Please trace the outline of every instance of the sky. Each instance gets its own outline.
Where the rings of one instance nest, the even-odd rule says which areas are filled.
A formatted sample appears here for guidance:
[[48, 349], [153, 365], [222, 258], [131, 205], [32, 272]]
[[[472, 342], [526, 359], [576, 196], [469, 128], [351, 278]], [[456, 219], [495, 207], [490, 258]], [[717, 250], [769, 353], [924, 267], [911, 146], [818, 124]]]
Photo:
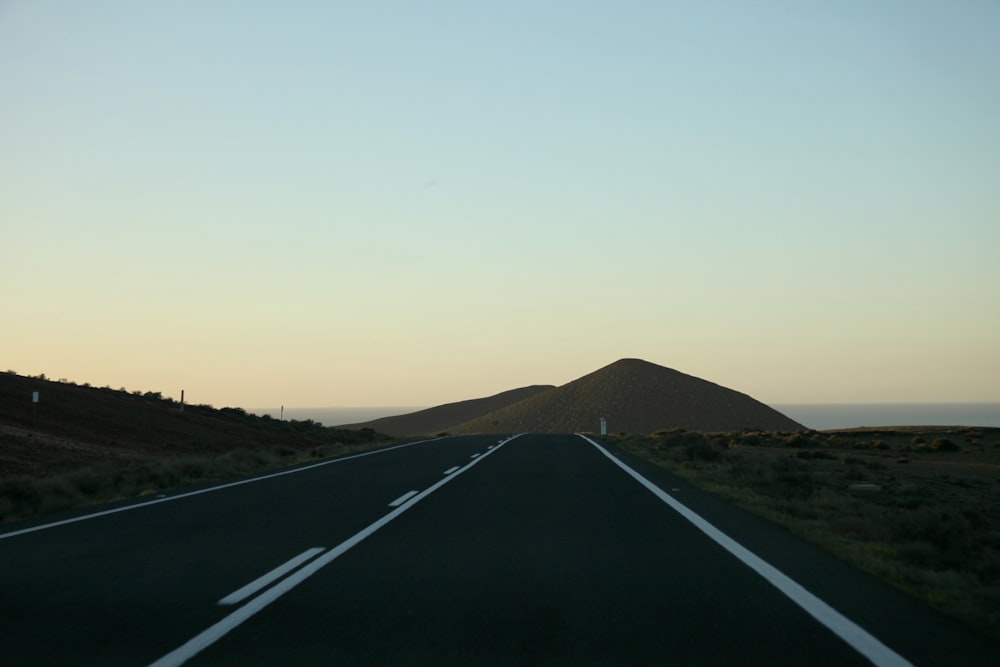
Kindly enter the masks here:
[[989, 0], [658, 2], [528, 1], [333, 2], [0, 0], [0, 370], [152, 392], [218, 407], [436, 405], [532, 384], [563, 384], [623, 357], [637, 357], [730, 387], [766, 402], [1000, 402], [1000, 3]]

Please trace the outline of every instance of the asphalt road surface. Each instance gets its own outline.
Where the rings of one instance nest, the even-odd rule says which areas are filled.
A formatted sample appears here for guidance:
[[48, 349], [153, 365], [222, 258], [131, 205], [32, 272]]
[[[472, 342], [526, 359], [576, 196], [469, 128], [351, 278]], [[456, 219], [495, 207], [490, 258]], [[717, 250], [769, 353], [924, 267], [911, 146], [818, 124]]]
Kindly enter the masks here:
[[1000, 665], [997, 645], [765, 522], [704, 494], [657, 468], [577, 435], [458, 436], [412, 444], [227, 485], [62, 517], [5, 526], [0, 533], [0, 664], [7, 665], [728, 665]]

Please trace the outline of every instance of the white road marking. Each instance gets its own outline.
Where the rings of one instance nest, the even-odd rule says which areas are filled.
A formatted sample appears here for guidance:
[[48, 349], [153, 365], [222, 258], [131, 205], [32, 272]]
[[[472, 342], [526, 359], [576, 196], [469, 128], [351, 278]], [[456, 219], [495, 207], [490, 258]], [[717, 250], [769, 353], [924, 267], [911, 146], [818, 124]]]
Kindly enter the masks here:
[[419, 491], [415, 490], [411, 490], [390, 503], [389, 504], [390, 507], [397, 507], [419, 493]]
[[477, 453], [475, 454], [474, 454], [469, 458], [473, 459], [477, 458], [482, 454]]
[[158, 499], [94, 513], [1, 534], [0, 540], [60, 526], [74, 523], [167, 502], [173, 501], [278, 477], [297, 473], [323, 466], [335, 464], [349, 460], [383, 453], [397, 449], [434, 441], [442, 438], [424, 440], [392, 446], [377, 450], [343, 457], [302, 467], [229, 483]]
[[805, 611], [878, 667], [913, 667], [911, 663], [882, 643], [875, 637], [841, 614], [786, 575], [741, 545], [621, 461], [592, 439], [581, 434], [576, 434], [595, 447], [608, 458], [706, 535], [756, 572]]
[[[148, 667], [177, 667], [201, 652], [260, 611], [362, 541], [373, 534], [420, 501], [484, 460], [486, 455], [467, 464], [456, 474], [445, 477], [407, 502], [332, 549], [324, 553], [234, 611], [181, 646], [152, 663]], [[517, 437], [513, 435], [507, 442]]]
[[278, 567], [220, 600], [217, 604], [224, 606], [233, 605], [241, 602], [286, 574], [324, 551], [324, 548], [312, 548], [293, 558], [284, 564]]
[[459, 466], [455, 466], [443, 472], [444, 475], [450, 475], [455, 472], [459, 470], [460, 468]]

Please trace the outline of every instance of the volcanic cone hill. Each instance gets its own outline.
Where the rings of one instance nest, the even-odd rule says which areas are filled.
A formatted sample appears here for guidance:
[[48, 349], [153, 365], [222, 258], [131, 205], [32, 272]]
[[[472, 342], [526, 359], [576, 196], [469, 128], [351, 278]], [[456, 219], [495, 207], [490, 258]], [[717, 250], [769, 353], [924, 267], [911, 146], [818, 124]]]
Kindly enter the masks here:
[[565, 385], [529, 398], [481, 417], [448, 429], [452, 433], [501, 432], [594, 432], [600, 430], [600, 417], [606, 417], [609, 432], [651, 433], [662, 429], [679, 428], [701, 431], [730, 431], [748, 429], [790, 431], [805, 430], [803, 426], [770, 407], [744, 394], [683, 373], [638, 359], [623, 359]]
[[469, 421], [537, 395], [555, 388], [551, 385], [533, 385], [500, 393], [489, 397], [446, 404], [411, 413], [381, 418], [367, 422], [337, 426], [336, 428], [347, 429], [371, 428], [378, 432], [393, 436], [427, 435], [448, 431], [453, 425]]

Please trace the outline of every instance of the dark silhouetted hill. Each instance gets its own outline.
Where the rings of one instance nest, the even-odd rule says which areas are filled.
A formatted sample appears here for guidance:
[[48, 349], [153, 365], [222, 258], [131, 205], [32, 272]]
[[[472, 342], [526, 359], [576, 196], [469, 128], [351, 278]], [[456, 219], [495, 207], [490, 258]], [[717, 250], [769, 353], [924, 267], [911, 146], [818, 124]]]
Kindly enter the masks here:
[[[321, 446], [351, 445], [385, 439], [375, 433], [332, 429], [311, 421], [279, 420], [250, 414], [239, 408], [215, 408], [203, 405], [185, 405], [183, 411], [178, 403], [155, 392], [130, 392], [22, 376], [9, 372], [0, 374], [0, 479], [8, 475], [44, 476], [97, 465], [113, 467], [180, 456], [213, 455], [237, 450], [270, 449], [305, 451]], [[35, 390], [40, 393], [36, 427], [31, 395]]]
[[740, 392], [661, 366], [637, 359], [623, 359], [567, 384], [449, 429], [453, 433], [502, 432], [599, 432], [601, 416], [606, 418], [609, 432], [650, 433], [663, 429], [678, 428], [701, 431], [733, 431], [745, 429], [796, 431], [806, 428], [770, 407]]
[[466, 422], [554, 389], [553, 385], [534, 385], [507, 391], [488, 397], [446, 404], [411, 413], [381, 418], [363, 423], [340, 425], [336, 428], [349, 429], [370, 428], [378, 432], [393, 436], [428, 435], [448, 431], [453, 425]]

